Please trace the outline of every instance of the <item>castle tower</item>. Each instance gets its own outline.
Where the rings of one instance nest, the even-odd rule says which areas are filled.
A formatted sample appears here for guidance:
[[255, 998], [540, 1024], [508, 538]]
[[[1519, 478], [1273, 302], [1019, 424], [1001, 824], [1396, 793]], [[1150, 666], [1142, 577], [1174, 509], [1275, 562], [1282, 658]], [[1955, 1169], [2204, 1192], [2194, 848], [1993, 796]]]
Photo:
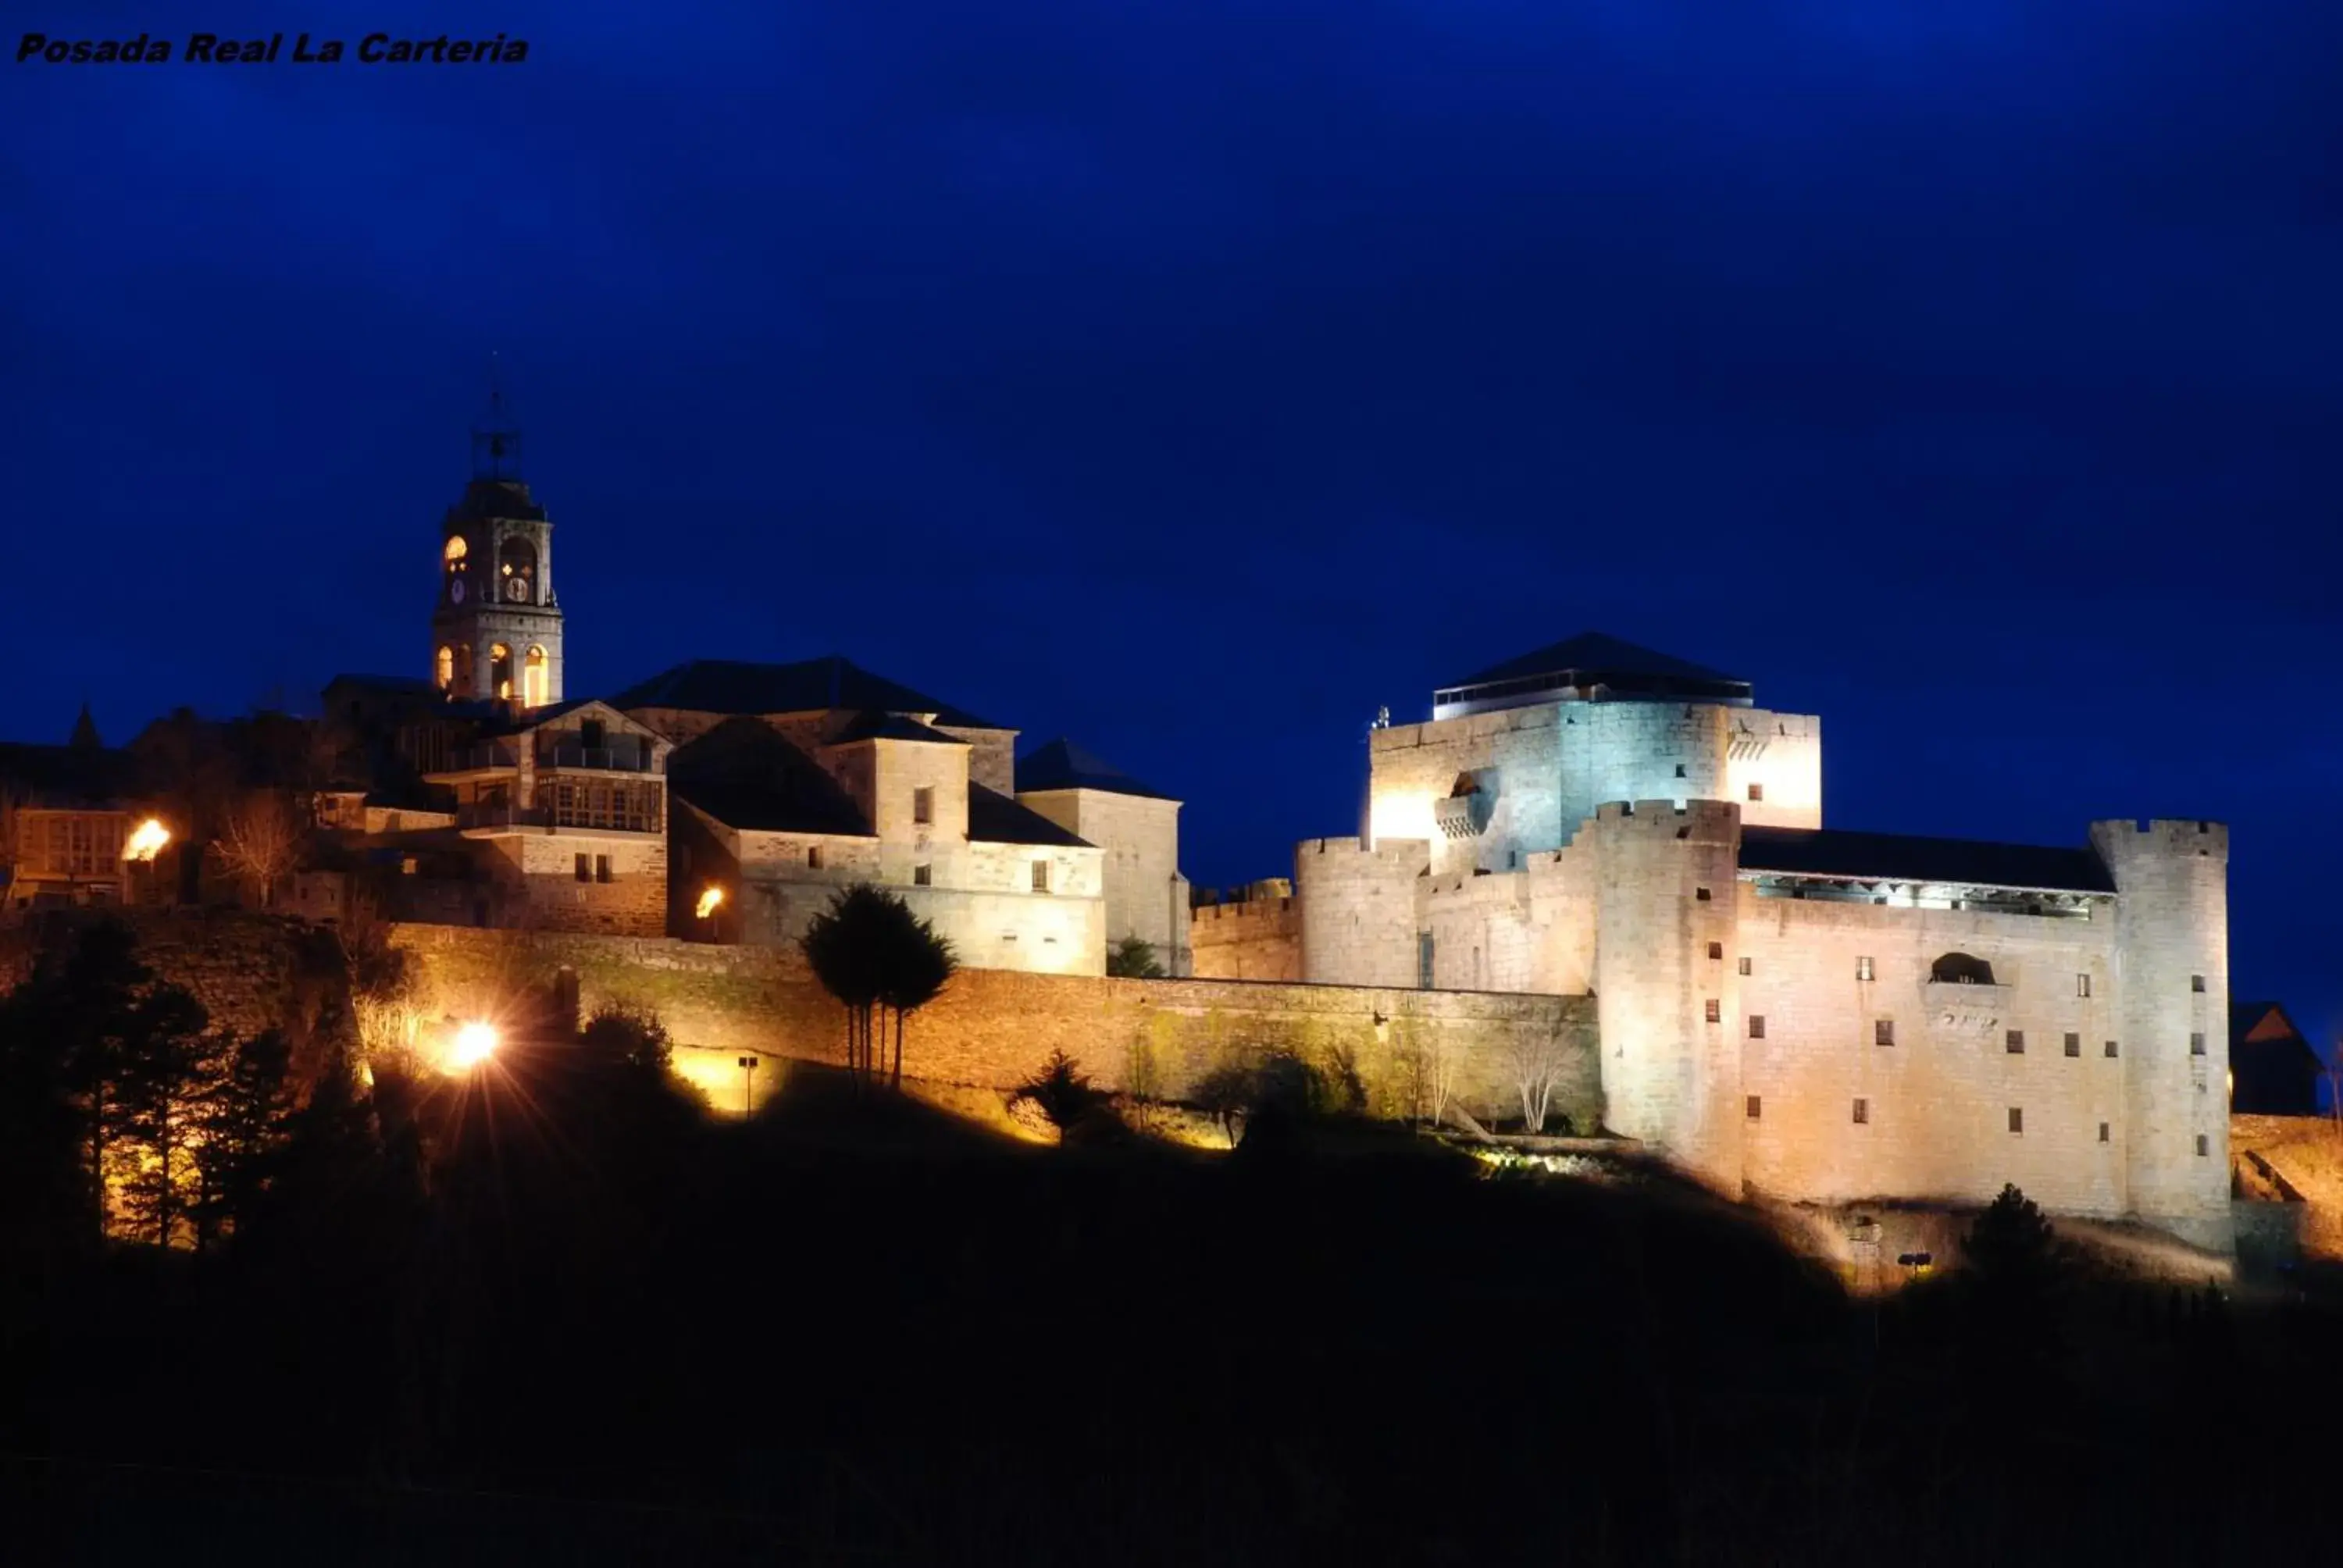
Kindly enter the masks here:
[[1606, 1124], [1619, 1133], [1657, 1143], [1677, 1161], [1737, 1198], [1741, 1192], [1744, 1117], [1740, 1067], [1745, 1027], [1735, 965], [1708, 959], [1710, 942], [1730, 956], [1736, 946], [1736, 881], [1740, 840], [1740, 809], [1732, 802], [1649, 799], [1602, 805], [1587, 829], [1596, 859], [1595, 988]]
[[2230, 1244], [2227, 1066], [2227, 878], [2229, 836], [2222, 823], [2158, 819], [2143, 824], [2127, 819], [2094, 823], [2091, 842], [2117, 887], [2114, 959], [2124, 1071], [2127, 1206], [2139, 1218], [2205, 1246], [2226, 1250]]
[[563, 699], [563, 615], [554, 591], [551, 566], [551, 523], [520, 476], [520, 434], [507, 416], [500, 390], [492, 393], [489, 426], [474, 433], [474, 474], [460, 501], [445, 515], [439, 552], [440, 590], [431, 623], [433, 681], [455, 699], [505, 700], [534, 708]]
[[1311, 983], [1414, 989], [1424, 984], [1429, 957], [1422, 950], [1417, 891], [1430, 861], [1430, 845], [1423, 840], [1386, 839], [1366, 846], [1354, 837], [1304, 840], [1296, 847], [1294, 888], [1300, 911], [1302, 979]]

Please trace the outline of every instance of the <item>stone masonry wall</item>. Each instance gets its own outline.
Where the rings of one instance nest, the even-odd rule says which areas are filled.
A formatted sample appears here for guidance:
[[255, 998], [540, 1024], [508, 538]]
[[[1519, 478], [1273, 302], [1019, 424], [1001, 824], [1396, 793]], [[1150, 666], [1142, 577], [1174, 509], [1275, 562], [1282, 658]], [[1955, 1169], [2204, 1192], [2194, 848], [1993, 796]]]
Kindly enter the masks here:
[[[1216, 1066], [1263, 1048], [1289, 1050], [1321, 1063], [1349, 1058], [1379, 1115], [1408, 1114], [1432, 1063], [1448, 1064], [1457, 1103], [1483, 1121], [1520, 1115], [1511, 1060], [1536, 1044], [1562, 1040], [1566, 1064], [1554, 1110], [1583, 1131], [1597, 1123], [1601, 1093], [1589, 1000], [1187, 980], [1144, 980], [966, 970], [910, 1023], [905, 1048], [906, 1073], [933, 1082], [1001, 1089], [1014, 1085], [1061, 1048], [1103, 1087], [1180, 1100]], [[815, 982], [799, 956], [787, 950], [403, 925], [392, 939], [419, 961], [428, 1016], [447, 1020], [496, 1015], [528, 986], [548, 983], [565, 966], [576, 974], [581, 1007], [618, 1000], [656, 1008], [679, 1043], [677, 1066], [719, 1106], [737, 1104], [742, 1091], [741, 1052], [836, 1062], [843, 1039], [843, 1010]]]
[[1195, 977], [1199, 979], [1300, 981], [1302, 973], [1300, 915], [1291, 893], [1281, 896], [1201, 906], [1193, 910], [1191, 930]]

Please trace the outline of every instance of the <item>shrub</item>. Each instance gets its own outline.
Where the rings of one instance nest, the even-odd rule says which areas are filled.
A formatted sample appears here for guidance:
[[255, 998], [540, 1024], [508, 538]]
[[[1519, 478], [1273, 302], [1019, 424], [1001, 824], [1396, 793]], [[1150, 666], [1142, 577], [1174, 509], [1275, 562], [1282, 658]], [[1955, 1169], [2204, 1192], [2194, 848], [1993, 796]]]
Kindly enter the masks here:
[[1072, 1128], [1104, 1107], [1108, 1097], [1097, 1089], [1061, 1049], [1053, 1051], [1039, 1071], [1026, 1080], [1008, 1098], [1012, 1113], [1021, 1106], [1031, 1106], [1057, 1131], [1061, 1141]]

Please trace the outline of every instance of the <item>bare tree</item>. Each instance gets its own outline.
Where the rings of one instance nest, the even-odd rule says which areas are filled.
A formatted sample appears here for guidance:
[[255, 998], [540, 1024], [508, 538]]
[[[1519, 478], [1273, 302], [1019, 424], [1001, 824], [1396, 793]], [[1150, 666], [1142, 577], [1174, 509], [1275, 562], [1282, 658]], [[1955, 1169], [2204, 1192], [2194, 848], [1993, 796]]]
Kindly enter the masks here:
[[251, 881], [262, 910], [270, 907], [276, 887], [297, 867], [303, 846], [303, 829], [299, 815], [281, 790], [268, 789], [249, 793], [226, 813], [216, 847], [227, 869]]
[[1530, 1028], [1515, 1034], [1507, 1060], [1521, 1096], [1526, 1131], [1534, 1134], [1544, 1131], [1553, 1096], [1570, 1060], [1571, 1051], [1562, 1036]]
[[1435, 1029], [1421, 1034], [1413, 1055], [1418, 1077], [1419, 1112], [1434, 1129], [1443, 1124], [1450, 1101], [1453, 1095], [1459, 1053], [1447, 1030]]

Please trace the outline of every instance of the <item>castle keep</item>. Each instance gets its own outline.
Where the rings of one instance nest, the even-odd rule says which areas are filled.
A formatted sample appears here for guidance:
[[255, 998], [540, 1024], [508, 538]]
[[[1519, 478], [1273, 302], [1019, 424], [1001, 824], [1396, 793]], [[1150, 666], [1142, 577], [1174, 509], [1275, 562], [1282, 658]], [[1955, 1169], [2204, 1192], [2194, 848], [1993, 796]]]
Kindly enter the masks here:
[[2095, 822], [2087, 847], [2048, 848], [1835, 830], [1823, 826], [1819, 719], [1756, 709], [1748, 683], [1596, 634], [1541, 649], [1435, 693], [1430, 722], [1373, 729], [1365, 836], [1302, 841], [1289, 888], [1197, 912], [1199, 974], [1594, 998], [1608, 1127], [1657, 1144], [1722, 1186], [1798, 1200], [1988, 1199], [2007, 1181], [2066, 1213], [2139, 1218], [2208, 1245], [2227, 1242], [2227, 829], [2201, 821]]
[[[1302, 841], [1290, 878], [1196, 901], [1179, 867], [1178, 802], [1066, 739], [1021, 749], [1020, 732], [834, 657], [777, 664], [692, 659], [600, 698], [569, 695], [549, 516], [518, 474], [514, 433], [489, 431], [486, 460], [437, 529], [427, 662], [417, 676], [335, 678], [320, 719], [166, 720], [116, 751], [85, 720], [66, 747], [0, 747], [0, 910], [87, 902], [182, 907], [238, 900], [327, 922], [364, 915], [399, 922], [455, 996], [467, 954], [494, 953], [500, 974], [546, 953], [614, 1000], [650, 974], [670, 977], [685, 1062], [706, 1054], [720, 1086], [746, 1051], [822, 1056], [837, 1035], [793, 948], [840, 887], [886, 886], [950, 940], [970, 977], [929, 1022], [930, 1057], [969, 1081], [1013, 1083], [1043, 1040], [1072, 1049], [1104, 1085], [1179, 1095], [1233, 1050], [1332, 1052], [1362, 1070], [1381, 1114], [1534, 1121], [1557, 1082], [1556, 1114], [1648, 1142], [1726, 1191], [1814, 1201], [1984, 1201], [2012, 1181], [2057, 1212], [2144, 1221], [2207, 1245], [2227, 1241], [2227, 830], [2214, 822], [2103, 820], [2074, 847], [2040, 847], [1845, 831], [1824, 826], [1820, 719], [1759, 708], [1748, 681], [1596, 634], [1559, 642], [1434, 691], [1427, 721], [1374, 727], [1361, 834]], [[288, 812], [298, 823], [279, 865], [264, 829]]]

